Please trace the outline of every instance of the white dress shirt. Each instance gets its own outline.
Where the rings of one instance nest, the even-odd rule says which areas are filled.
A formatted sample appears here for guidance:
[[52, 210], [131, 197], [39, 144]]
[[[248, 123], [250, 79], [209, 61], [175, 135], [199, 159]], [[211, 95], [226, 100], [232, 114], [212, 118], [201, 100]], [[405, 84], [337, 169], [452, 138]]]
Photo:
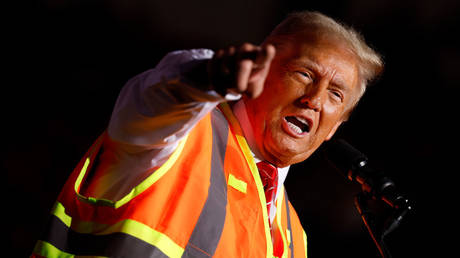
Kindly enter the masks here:
[[[89, 187], [85, 190], [87, 195], [97, 198], [102, 198], [116, 201], [120, 199], [152, 173], [167, 160], [177, 146], [179, 141], [207, 114], [220, 103], [229, 100], [238, 100], [240, 96], [228, 95], [223, 98], [214, 91], [204, 91], [192, 83], [184, 83], [183, 77], [188, 68], [187, 64], [200, 60], [212, 59], [213, 51], [206, 49], [194, 49], [196, 50], [176, 51], [172, 52], [165, 56], [155, 68], [136, 76], [127, 82], [121, 91], [114, 108], [108, 128], [108, 134], [113, 141], [109, 144], [105, 144], [102, 159], [106, 157], [117, 162], [111, 162], [108, 167], [97, 166]], [[245, 137], [256, 161], [260, 161], [260, 156], [256, 147], [250, 122], [247, 116], [244, 102], [241, 98], [233, 107], [233, 111], [241, 126]], [[286, 178], [289, 167], [279, 169], [279, 178], [277, 196]], [[273, 209], [269, 214], [271, 221], [276, 213]]]

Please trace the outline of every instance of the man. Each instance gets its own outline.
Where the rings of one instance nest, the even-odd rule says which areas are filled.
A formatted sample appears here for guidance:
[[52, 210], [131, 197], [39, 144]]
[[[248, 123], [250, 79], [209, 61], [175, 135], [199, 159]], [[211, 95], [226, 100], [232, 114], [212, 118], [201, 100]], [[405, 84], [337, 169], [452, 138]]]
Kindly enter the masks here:
[[48, 232], [36, 245], [33, 255], [52, 257], [62, 255], [76, 255], [150, 257], [306, 257], [306, 236], [282, 186], [290, 165], [306, 160], [325, 140], [330, 139], [349, 114], [364, 92], [367, 83], [382, 70], [382, 62], [376, 53], [366, 45], [357, 33], [318, 13], [302, 12], [292, 14], [272, 32], [261, 46], [246, 44], [214, 52], [204, 49], [174, 52], [167, 55], [156, 67], [130, 80], [121, 92], [107, 130], [89, 150], [67, 182], [56, 203]]

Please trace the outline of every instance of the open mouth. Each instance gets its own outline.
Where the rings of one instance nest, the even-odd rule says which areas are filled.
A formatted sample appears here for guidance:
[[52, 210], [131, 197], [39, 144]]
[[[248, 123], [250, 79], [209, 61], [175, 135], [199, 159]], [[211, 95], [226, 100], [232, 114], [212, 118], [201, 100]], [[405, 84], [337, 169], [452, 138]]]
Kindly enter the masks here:
[[300, 135], [310, 132], [311, 124], [307, 119], [301, 117], [295, 116], [286, 116], [285, 119], [290, 130], [291, 130], [297, 134]]

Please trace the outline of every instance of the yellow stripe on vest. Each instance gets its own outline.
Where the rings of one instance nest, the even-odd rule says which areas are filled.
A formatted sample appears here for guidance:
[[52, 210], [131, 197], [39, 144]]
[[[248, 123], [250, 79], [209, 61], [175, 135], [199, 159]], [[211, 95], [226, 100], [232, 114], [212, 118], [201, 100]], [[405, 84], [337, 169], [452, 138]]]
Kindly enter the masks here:
[[55, 215], [57, 217], [68, 227], [72, 226], [71, 225], [72, 218], [65, 213], [65, 208], [60, 202], [56, 202], [51, 212], [51, 214]]
[[48, 242], [39, 240], [36, 244], [34, 248], [33, 253], [45, 257], [52, 257], [67, 258], [71, 258], [75, 257], [75, 255], [62, 251], [57, 248]]
[[[182, 247], [177, 244], [166, 235], [149, 227], [149, 226], [137, 221], [129, 219], [123, 220], [113, 225], [97, 223], [89, 221], [79, 221], [75, 220], [71, 224], [72, 218], [65, 213], [65, 208], [61, 203], [57, 202], [52, 213], [57, 217], [65, 224], [76, 232], [84, 234], [103, 235], [107, 235], [113, 233], [120, 232], [128, 234], [144, 241], [160, 249], [162, 252], [170, 257], [181, 257], [184, 251]], [[38, 244], [43, 245], [49, 252], [56, 253], [57, 251], [62, 252], [46, 242], [39, 241], [43, 243], [37, 243], [36, 250], [45, 248], [37, 248]], [[66, 257], [67, 253], [63, 252], [62, 257]], [[49, 257], [61, 257], [52, 255]], [[52, 248], [48, 248], [50, 245]]]
[[115, 203], [115, 209], [125, 204], [138, 195], [151, 186], [161, 178], [173, 165], [179, 157], [185, 145], [186, 139], [187, 141], [188, 133], [179, 143], [176, 149], [167, 161], [158, 169], [137, 186], [131, 190], [132, 191], [120, 200]]
[[302, 230], [303, 232], [303, 236], [305, 251], [306, 257], [308, 257], [308, 253], [307, 250], [308, 252], [307, 243], [307, 236], [304, 230]]
[[247, 191], [247, 183], [243, 181], [236, 178], [233, 174], [229, 174], [228, 183], [228, 185], [232, 186], [234, 188], [239, 191], [243, 193], [246, 193]]
[[288, 244], [289, 246], [291, 242], [291, 234], [289, 229], [286, 229], [286, 233]]
[[80, 200], [91, 203], [92, 204], [112, 207], [114, 208], [118, 208], [124, 205], [151, 186], [161, 178], [169, 170], [179, 157], [185, 145], [188, 135], [186, 135], [179, 143], [176, 149], [171, 155], [169, 159], [159, 168], [138, 185], [135, 187], [126, 195], [121, 199], [115, 202], [110, 200], [104, 199], [100, 199], [92, 197], [86, 197], [80, 194], [79, 191], [81, 183], [84, 177], [87, 172], [90, 162], [91, 157], [87, 157], [83, 166], [78, 176], [74, 186], [76, 194]]
[[119, 222], [105, 229], [104, 231], [96, 233], [96, 235], [101, 235], [110, 234], [116, 232], [122, 232], [131, 235], [144, 241], [158, 248], [165, 254], [170, 257], [181, 257], [184, 251], [184, 249], [177, 244], [166, 235], [149, 227], [146, 225], [134, 220], [127, 219]]
[[228, 104], [225, 102], [219, 105], [223, 113], [227, 119], [230, 123], [234, 131], [237, 141], [250, 168], [258, 193], [263, 216], [264, 225], [265, 231], [267, 253], [267, 257], [272, 258], [273, 256], [273, 242], [272, 242], [266, 205], [266, 200], [262, 182], [255, 162], [245, 138], [244, 137], [239, 123], [234, 116]]

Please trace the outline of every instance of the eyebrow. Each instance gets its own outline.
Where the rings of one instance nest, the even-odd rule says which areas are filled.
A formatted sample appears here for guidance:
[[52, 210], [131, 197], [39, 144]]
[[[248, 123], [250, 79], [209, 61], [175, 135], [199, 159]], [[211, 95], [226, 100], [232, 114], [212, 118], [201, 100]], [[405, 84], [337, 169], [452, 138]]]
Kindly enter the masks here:
[[334, 75], [331, 81], [331, 84], [345, 92], [348, 92], [350, 88], [346, 83], [341, 77], [338, 77]]
[[[297, 60], [293, 63], [296, 65], [304, 67], [310, 70], [313, 70], [314, 73], [323, 76], [324, 72], [322, 67], [316, 62], [312, 61], [308, 59], [309, 60]], [[348, 92], [350, 88], [341, 76], [336, 76], [336, 74], [334, 74], [331, 81], [331, 84], [346, 92]]]

